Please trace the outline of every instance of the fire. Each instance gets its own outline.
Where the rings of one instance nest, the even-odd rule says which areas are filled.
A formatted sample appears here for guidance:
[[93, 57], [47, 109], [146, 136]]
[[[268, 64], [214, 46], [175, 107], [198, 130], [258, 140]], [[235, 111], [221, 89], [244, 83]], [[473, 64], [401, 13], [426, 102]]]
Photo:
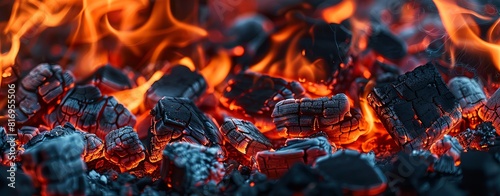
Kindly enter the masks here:
[[127, 108], [134, 113], [135, 113], [139, 110], [141, 105], [143, 105], [144, 101], [145, 94], [150, 87], [154, 82], [158, 80], [162, 77], [164, 73], [161, 71], [156, 71], [150, 79], [146, 82], [135, 88], [127, 90], [116, 92], [111, 94], [110, 96], [114, 96], [117, 100]]
[[[153, 63], [158, 61], [167, 48], [182, 48], [208, 35], [206, 31], [193, 22], [196, 18], [197, 3], [186, 5], [186, 9], [192, 9], [193, 11], [187, 10], [188, 15], [180, 19], [176, 18], [171, 7], [175, 3], [169, 0], [152, 2], [147, 0], [126, 0], [122, 1], [112, 0], [102, 1], [80, 0], [59, 1], [17, 0], [14, 4], [10, 20], [5, 24], [0, 24], [2, 31], [1, 45], [8, 45], [6, 52], [2, 53], [0, 57], [0, 76], [9, 66], [13, 66], [19, 51], [22, 46], [21, 40], [34, 37], [46, 28], [60, 26], [71, 26], [71, 32], [67, 39], [69, 50], [65, 52], [65, 58], [61, 61], [61, 65], [70, 68], [78, 78], [85, 77], [102, 65], [107, 63], [111, 60], [115, 62], [124, 63], [130, 66], [125, 55], [116, 57], [117, 51], [128, 52], [139, 59], [141, 64]], [[109, 39], [116, 39], [116, 43], [110, 43]]]
[[356, 4], [354, 1], [356, 0], [345, 0], [340, 2], [340, 3], [333, 6], [329, 7], [324, 10], [323, 11], [322, 16], [324, 20], [330, 23], [339, 23], [350, 17], [354, 14]]
[[498, 40], [494, 40], [493, 37], [498, 21], [492, 26], [488, 32], [489, 39], [487, 40], [482, 39], [479, 34], [479, 28], [473, 17], [475, 17], [484, 20], [491, 20], [491, 18], [486, 16], [481, 15], [469, 8], [461, 7], [455, 0], [433, 0], [438, 9], [444, 26], [452, 42], [458, 47], [462, 47], [475, 52], [479, 52], [489, 54], [497, 69], [500, 70], [500, 46]]

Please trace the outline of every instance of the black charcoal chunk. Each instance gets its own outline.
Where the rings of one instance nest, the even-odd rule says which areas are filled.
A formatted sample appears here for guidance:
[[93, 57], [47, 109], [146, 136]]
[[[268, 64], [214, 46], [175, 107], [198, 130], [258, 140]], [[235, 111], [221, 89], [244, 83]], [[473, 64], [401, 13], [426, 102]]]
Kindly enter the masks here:
[[85, 162], [88, 162], [100, 158], [104, 156], [104, 142], [94, 134], [87, 133], [76, 129], [71, 123], [66, 123], [62, 126], [57, 126], [53, 129], [49, 131], [40, 132], [32, 137], [23, 147], [26, 149], [28, 149], [40, 143], [57, 138], [73, 134], [77, 134], [82, 139], [84, 146], [82, 156]]
[[105, 64], [107, 65], [102, 66], [93, 73], [86, 83], [91, 84], [95, 86], [100, 89], [103, 94], [107, 94], [132, 88], [133, 86], [132, 82], [130, 79], [125, 73], [109, 64]]
[[175, 142], [167, 145], [163, 153], [163, 159], [161, 165], [161, 177], [165, 183], [176, 191], [184, 194], [188, 194], [196, 191], [197, 188], [209, 184], [215, 184], [220, 182], [225, 174], [225, 170], [222, 163], [218, 161], [218, 153], [219, 149], [215, 148], [209, 148], [196, 144], [185, 142]]
[[435, 154], [441, 157], [442, 156], [448, 156], [452, 157], [454, 161], [459, 161], [460, 157], [460, 155], [464, 150], [457, 139], [449, 135], [445, 135], [441, 140], [439, 140], [430, 147], [430, 151]]
[[275, 179], [280, 177], [284, 174], [295, 164], [299, 163], [312, 165], [320, 157], [328, 155], [337, 149], [335, 146], [331, 146], [328, 140], [323, 137], [318, 137], [314, 138], [294, 139], [287, 139], [285, 146], [275, 151], [270, 151], [270, 150], [258, 152], [256, 156], [257, 166], [260, 172], [267, 175], [270, 178]]
[[17, 133], [18, 139], [21, 145], [28, 143], [31, 139], [40, 133], [39, 129], [35, 127], [29, 126], [24, 126], [20, 128]]
[[383, 56], [390, 59], [400, 59], [406, 56], [408, 48], [405, 42], [400, 38], [393, 34], [389, 29], [382, 27], [372, 28], [372, 33], [369, 37], [368, 46]]
[[85, 192], [85, 186], [86, 180], [85, 173], [86, 167], [81, 155], [84, 148], [84, 144], [82, 138], [77, 134], [73, 133], [68, 135], [65, 135], [40, 142], [26, 149], [22, 156], [22, 167], [28, 176], [29, 175], [34, 182], [35, 186], [41, 189], [42, 195], [71, 195], [78, 194], [83, 195]]
[[459, 143], [463, 146], [465, 150], [470, 151], [468, 150], [488, 151], [490, 147], [500, 146], [500, 136], [496, 133], [496, 129], [493, 126], [491, 122], [483, 122], [477, 126], [476, 130], [468, 128], [464, 131], [459, 133], [456, 137]]
[[480, 121], [478, 114], [479, 109], [486, 104], [486, 96], [482, 89], [482, 88], [476, 80], [463, 77], [455, 77], [448, 82], [448, 86], [452, 94], [457, 98], [462, 109], [462, 116], [467, 119], [471, 122], [474, 128]]
[[255, 73], [240, 73], [228, 82], [228, 85], [223, 92], [223, 96], [220, 100], [221, 104], [228, 109], [233, 110], [254, 118], [257, 121], [269, 121], [269, 116], [270, 117], [275, 105], [281, 100], [297, 98], [301, 98], [305, 96], [305, 91], [298, 81], [288, 82], [283, 79], [271, 77], [266, 75], [262, 75]]
[[310, 82], [320, 83], [335, 84], [335, 76], [338, 75], [342, 68], [341, 64], [347, 65], [348, 53], [351, 43], [352, 33], [344, 25], [322, 22], [317, 22], [316, 24], [312, 25], [307, 34], [301, 38], [300, 43], [306, 58], [311, 62], [322, 60], [325, 64], [323, 71], [327, 77], [320, 80]]
[[219, 129], [225, 140], [229, 143], [240, 152], [244, 154], [248, 157], [254, 156], [257, 152], [265, 150], [270, 150], [272, 147], [272, 145], [268, 138], [265, 137], [251, 122], [244, 120], [233, 118], [227, 118], [224, 122]]
[[151, 115], [153, 119], [152, 125], [150, 130], [151, 136], [149, 143], [149, 158], [152, 163], [161, 160], [161, 153], [167, 143], [177, 141], [183, 141], [208, 146], [217, 146], [222, 144], [222, 136], [214, 122], [198, 109], [192, 101], [186, 98], [163, 97], [151, 111]]
[[327, 134], [330, 141], [339, 144], [345, 144], [354, 142], [360, 136], [367, 132], [359, 127], [362, 122], [361, 113], [356, 110], [350, 108], [348, 97], [341, 93], [329, 98], [325, 97], [314, 99], [305, 98], [299, 99], [288, 99], [277, 103], [272, 116], [278, 132], [281, 137], [306, 137], [319, 132], [323, 132]]
[[374, 195], [382, 193], [387, 188], [387, 178], [378, 167], [375, 166], [373, 162], [366, 158], [359, 152], [351, 150], [341, 150], [329, 156], [322, 157], [316, 161], [315, 168], [324, 175], [327, 180], [338, 182], [341, 188], [347, 191], [351, 194]]
[[453, 94], [448, 90], [434, 64], [429, 62], [428, 64], [418, 67], [414, 70], [398, 77], [397, 81], [377, 87], [368, 95], [367, 100], [378, 116], [381, 120], [385, 128], [400, 147], [408, 152], [417, 149], [428, 149], [435, 142], [440, 139], [459, 123], [462, 116], [460, 107]]
[[153, 108], [160, 99], [165, 96], [170, 97], [184, 97], [189, 99], [195, 101], [204, 93], [207, 87], [207, 83], [203, 76], [199, 73], [195, 71], [191, 71], [188, 67], [182, 65], [178, 65], [173, 67], [161, 78], [157, 81], [153, 83], [146, 93], [146, 97], [145, 101], [146, 103], [146, 107], [150, 109]]
[[93, 86], [88, 85], [86, 86], [78, 86], [69, 91], [65, 97], [55, 110], [48, 114], [46, 114], [44, 119], [45, 123], [54, 127], [68, 122], [73, 124], [84, 131], [95, 134], [102, 139], [111, 131], [126, 126], [134, 126], [136, 122], [136, 117], [113, 97], [102, 95], [99, 89]]
[[46, 112], [53, 103], [60, 101], [66, 92], [73, 86], [74, 77], [70, 71], [63, 71], [61, 67], [57, 65], [41, 64], [31, 70], [29, 74], [22, 79], [21, 84], [16, 93], [16, 103], [19, 105], [16, 108], [16, 121], [20, 123], [25, 123], [37, 114]]
[[482, 120], [486, 121], [490, 121], [495, 128], [498, 134], [500, 135], [500, 117], [499, 119], [500, 113], [500, 109], [499, 111], [500, 105], [500, 89], [497, 89], [494, 94], [490, 97], [486, 103], [486, 105], [480, 108], [479, 112], [479, 116]]
[[500, 183], [500, 162], [494, 158], [492, 154], [485, 152], [473, 151], [462, 153], [461, 159], [461, 163], [460, 167], [462, 171], [463, 175], [462, 186], [468, 190], [471, 195], [496, 195], [500, 194], [500, 186], [498, 186]]
[[[296, 164], [291, 167], [289, 171], [282, 176], [276, 183], [271, 191], [270, 195], [318, 195], [316, 194], [310, 194], [313, 192], [318, 190], [319, 186], [328, 186], [327, 182], [323, 181], [323, 175], [318, 171], [311, 168], [311, 167], [304, 164]], [[342, 195], [340, 187], [335, 185], [326, 189], [329, 190], [328, 195]]]
[[130, 170], [138, 166], [140, 162], [145, 159], [145, 149], [142, 143], [139, 139], [138, 134], [134, 131], [132, 127], [127, 126], [119, 129], [114, 130], [108, 133], [105, 138], [106, 142], [105, 148], [106, 146], [105, 155], [106, 159], [120, 167], [122, 171]]

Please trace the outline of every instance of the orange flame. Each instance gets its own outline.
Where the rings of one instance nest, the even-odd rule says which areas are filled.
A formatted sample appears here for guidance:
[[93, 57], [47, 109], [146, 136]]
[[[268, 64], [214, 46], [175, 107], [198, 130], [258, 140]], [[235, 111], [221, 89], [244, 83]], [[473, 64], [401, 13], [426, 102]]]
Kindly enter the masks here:
[[356, 4], [355, 4], [354, 0], [345, 0], [335, 5], [327, 8], [323, 11], [322, 15], [324, 20], [329, 23], [340, 23], [354, 14]]
[[[455, 0], [433, 0], [438, 9], [444, 26], [449, 35], [452, 42], [457, 46], [469, 49], [475, 52], [483, 52], [490, 55], [493, 62], [498, 70], [500, 70], [500, 45], [497, 43], [492, 43], [491, 40], [483, 40], [479, 35], [479, 28], [472, 16], [485, 20], [489, 20], [490, 18], [479, 14], [470, 9], [459, 6]], [[490, 33], [489, 37], [492, 38], [492, 33], [497, 25], [493, 25], [489, 32]]]
[[[144, 63], [155, 62], [160, 59], [162, 51], [169, 47], [175, 47], [182, 48], [207, 35], [206, 31], [192, 22], [195, 17], [197, 7], [197, 3], [190, 4], [185, 11], [191, 14], [178, 20], [172, 12], [171, 5], [176, 3], [169, 0], [158, 1], [140, 0], [108, 0], [104, 1], [84, 0], [68, 0], [64, 1], [42, 0], [16, 0], [13, 7], [11, 16], [7, 24], [1, 24], [2, 30], [0, 36], [2, 45], [9, 45], [7, 52], [0, 54], [0, 76], [8, 66], [13, 66], [21, 45], [21, 39], [33, 37], [46, 28], [70, 24], [73, 29], [67, 40], [70, 50], [66, 54], [66, 58], [70, 58], [71, 53], [75, 52], [76, 63], [66, 59], [59, 63], [63, 65], [72, 64], [71, 69], [77, 77], [84, 77], [94, 71], [101, 65], [108, 63], [110, 59], [108, 53], [126, 49], [136, 56], [142, 58]], [[110, 37], [116, 38], [119, 44], [108, 44]]]
[[145, 96], [145, 94], [154, 82], [158, 80], [162, 77], [164, 73], [161, 71], [156, 71], [150, 79], [146, 82], [135, 88], [121, 91], [110, 94], [110, 96], [114, 96], [117, 100], [132, 112], [135, 113], [139, 110], [141, 105], [143, 105]]

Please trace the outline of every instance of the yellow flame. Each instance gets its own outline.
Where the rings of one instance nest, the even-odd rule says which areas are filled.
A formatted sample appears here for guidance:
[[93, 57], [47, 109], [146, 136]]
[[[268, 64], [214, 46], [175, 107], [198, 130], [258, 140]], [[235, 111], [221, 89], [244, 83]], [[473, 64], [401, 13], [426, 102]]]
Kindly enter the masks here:
[[[441, 19], [446, 30], [449, 35], [452, 42], [457, 46], [462, 47], [475, 52], [482, 52], [490, 55], [497, 69], [500, 70], [500, 45], [496, 43], [492, 43], [484, 40], [479, 36], [479, 28], [472, 16], [485, 20], [491, 19], [488, 17], [482, 16], [470, 9], [459, 6], [455, 0], [434, 0], [434, 2], [438, 8]], [[493, 25], [493, 28], [497, 25]]]
[[135, 88], [121, 91], [110, 94], [110, 96], [114, 96], [118, 101], [131, 111], [131, 112], [136, 113], [140, 107], [144, 102], [145, 94], [154, 82], [158, 80], [162, 77], [164, 73], [160, 71], [156, 71], [150, 79], [146, 82]]
[[354, 0], [345, 0], [335, 5], [327, 8], [323, 11], [322, 15], [324, 20], [330, 23], [340, 23], [354, 14], [356, 4], [355, 4]]

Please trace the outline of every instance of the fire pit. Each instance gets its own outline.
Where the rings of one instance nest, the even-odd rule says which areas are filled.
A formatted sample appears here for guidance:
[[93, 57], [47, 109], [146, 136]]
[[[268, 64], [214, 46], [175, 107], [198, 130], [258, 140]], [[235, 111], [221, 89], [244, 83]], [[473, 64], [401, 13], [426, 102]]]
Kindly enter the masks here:
[[435, 195], [500, 195], [500, 27], [500, 3], [493, 0], [282, 0], [271, 1], [261, 0], [118, 0], [97, 1], [81, 0], [0, 0], [0, 176], [2, 195]]

